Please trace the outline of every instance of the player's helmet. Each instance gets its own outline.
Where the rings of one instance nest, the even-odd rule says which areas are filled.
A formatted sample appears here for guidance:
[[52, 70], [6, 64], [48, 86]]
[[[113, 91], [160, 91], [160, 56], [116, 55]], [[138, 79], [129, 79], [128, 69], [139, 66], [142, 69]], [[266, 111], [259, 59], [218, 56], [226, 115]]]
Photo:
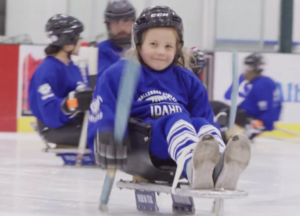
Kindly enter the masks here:
[[130, 19], [135, 20], [136, 18], [136, 13], [135, 9], [131, 3], [127, 0], [113, 0], [108, 2], [105, 12], [105, 23], [107, 23], [111, 21], [125, 19]]
[[[112, 0], [108, 2], [105, 12], [105, 22], [107, 26], [108, 32], [109, 30], [109, 22], [119, 20], [133, 20], [133, 22], [136, 18], [136, 11], [132, 4], [127, 0]], [[121, 46], [131, 44], [131, 35], [127, 37], [119, 38], [115, 38], [114, 36], [109, 33], [109, 37], [112, 42], [117, 45]]]
[[80, 33], [83, 31], [84, 27], [82, 23], [77, 19], [71, 16], [70, 16], [63, 14], [58, 14], [56, 15], [55, 15], [49, 19], [46, 25], [46, 31], [48, 35], [48, 36], [51, 40], [52, 41], [50, 45], [57, 46], [61, 47], [65, 45], [75, 45], [80, 38]]
[[180, 38], [180, 42], [183, 47], [183, 23], [181, 17], [174, 11], [170, 8], [166, 6], [153, 6], [155, 7], [150, 7], [143, 10], [143, 11], [137, 19], [133, 27], [134, 41], [135, 45], [139, 45], [141, 42], [141, 40], [143, 32], [151, 28], [162, 27], [170, 27], [175, 29], [178, 33]]
[[252, 67], [254, 71], [255, 71], [259, 73], [261, 73], [263, 71], [263, 67], [264, 63], [263, 56], [259, 53], [254, 53], [250, 55], [245, 58], [244, 63], [244, 64]]

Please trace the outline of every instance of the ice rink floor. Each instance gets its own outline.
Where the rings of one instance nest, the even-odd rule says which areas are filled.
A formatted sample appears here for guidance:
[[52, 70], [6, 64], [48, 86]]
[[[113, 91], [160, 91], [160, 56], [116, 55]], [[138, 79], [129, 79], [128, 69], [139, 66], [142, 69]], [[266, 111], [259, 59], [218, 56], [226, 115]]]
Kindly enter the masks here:
[[[14, 134], [0, 134], [0, 216], [96, 216], [103, 215], [98, 210], [98, 206], [101, 188], [105, 173], [101, 170], [93, 168], [80, 168], [63, 166], [61, 159], [50, 153], [45, 153], [40, 150], [45, 147], [36, 134], [25, 135]], [[250, 165], [241, 178], [238, 188], [248, 192], [249, 196], [245, 199], [225, 200], [225, 216], [300, 216], [300, 175], [299, 171], [300, 161], [300, 144], [269, 140], [261, 140], [252, 145], [252, 159]], [[110, 211], [109, 215], [122, 216], [143, 215], [136, 210], [133, 191], [114, 188], [110, 200]], [[163, 194], [157, 197], [159, 203], [160, 213], [150, 215], [172, 215], [171, 197]], [[196, 215], [213, 215], [209, 213], [212, 207], [212, 199], [195, 199]], [[119, 173], [116, 180], [121, 178], [129, 180], [129, 176]]]

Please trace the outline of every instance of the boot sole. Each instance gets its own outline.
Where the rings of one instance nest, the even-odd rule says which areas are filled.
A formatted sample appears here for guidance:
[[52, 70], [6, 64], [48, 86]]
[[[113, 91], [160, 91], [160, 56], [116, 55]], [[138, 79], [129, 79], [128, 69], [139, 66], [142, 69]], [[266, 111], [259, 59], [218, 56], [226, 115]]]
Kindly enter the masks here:
[[192, 158], [193, 166], [193, 174], [192, 189], [205, 190], [213, 189], [214, 185], [212, 175], [214, 168], [216, 165], [219, 159], [219, 145], [212, 135], [205, 135], [202, 139], [202, 140], [198, 142], [194, 150]]
[[240, 176], [244, 170], [245, 170], [249, 163], [251, 155], [250, 140], [249, 142], [248, 138], [243, 135], [235, 135], [230, 141], [228, 144], [224, 153], [224, 164], [221, 172], [216, 183], [215, 188], [222, 188], [228, 190], [235, 190]]

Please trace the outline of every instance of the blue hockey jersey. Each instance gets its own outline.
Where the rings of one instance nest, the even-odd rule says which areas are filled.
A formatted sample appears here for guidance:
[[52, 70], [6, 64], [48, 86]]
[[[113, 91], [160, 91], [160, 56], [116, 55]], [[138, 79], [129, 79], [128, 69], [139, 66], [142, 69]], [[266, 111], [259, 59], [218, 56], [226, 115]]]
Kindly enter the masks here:
[[56, 128], [62, 126], [71, 120], [70, 116], [63, 113], [61, 108], [63, 100], [67, 97], [69, 92], [76, 90], [79, 86], [81, 88], [85, 86], [81, 73], [78, 67], [71, 62], [67, 67], [64, 63], [52, 56], [47, 56], [43, 61], [37, 68], [32, 77], [30, 81], [29, 92], [29, 102], [30, 108], [34, 116], [41, 122], [45, 125], [51, 128]]
[[250, 82], [248, 82], [242, 86], [243, 88], [242, 92], [239, 93], [239, 96], [244, 97], [244, 100], [237, 106], [245, 111], [250, 116], [260, 120], [264, 123], [265, 130], [270, 131], [274, 129], [274, 123], [279, 120], [280, 115], [282, 107], [280, 94], [276, 84], [271, 78], [265, 76], [261, 76], [256, 78]]
[[[178, 66], [171, 66], [164, 70], [159, 72], [155, 72], [144, 66], [141, 66], [140, 71], [141, 71], [136, 90], [132, 104], [131, 117], [142, 119], [148, 121], [157, 117], [171, 114], [181, 112], [187, 113], [191, 117], [202, 117], [208, 120], [211, 124], [215, 125], [213, 118], [213, 112], [209, 102], [206, 90], [204, 86], [194, 73], [188, 70]], [[120, 60], [108, 69], [99, 77], [91, 106], [88, 130], [88, 145], [93, 150], [93, 141], [97, 131], [102, 132], [113, 132], [114, 128], [114, 122], [118, 89], [120, 80], [126, 60]]]
[[98, 57], [98, 77], [110, 66], [118, 61], [122, 55], [123, 50], [119, 47], [114, 44], [109, 40], [106, 40], [98, 44], [98, 50], [99, 48]]

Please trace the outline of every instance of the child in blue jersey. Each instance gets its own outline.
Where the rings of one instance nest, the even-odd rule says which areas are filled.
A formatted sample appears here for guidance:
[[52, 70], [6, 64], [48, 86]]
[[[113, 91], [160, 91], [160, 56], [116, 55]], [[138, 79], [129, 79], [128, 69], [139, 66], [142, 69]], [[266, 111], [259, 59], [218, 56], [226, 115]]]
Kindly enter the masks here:
[[[151, 125], [152, 129], [149, 153], [158, 158], [165, 159], [172, 158], [177, 164], [177, 168], [174, 182], [178, 182], [181, 175], [185, 176], [194, 189], [211, 189], [215, 187], [220, 187], [228, 189], [235, 189], [240, 175], [248, 165], [250, 158], [249, 140], [243, 135], [235, 135], [230, 141], [226, 147], [222, 140], [220, 132], [215, 126], [213, 119], [214, 115], [210, 106], [205, 88], [193, 72], [185, 68], [189, 63], [189, 58], [183, 54], [183, 27], [182, 20], [171, 8], [164, 6], [156, 6], [145, 9], [135, 23], [133, 29], [135, 49], [129, 52], [129, 56], [135, 56], [140, 63], [140, 75], [132, 104], [130, 117], [142, 120], [143, 123]], [[118, 88], [126, 60], [121, 60], [105, 71], [99, 79], [91, 107], [91, 114], [89, 120], [89, 126], [97, 129], [88, 131], [88, 138], [95, 141], [90, 147], [94, 152], [98, 164], [102, 167], [121, 167], [122, 163], [126, 163], [126, 142], [120, 146], [114, 143], [113, 137], [115, 113]]]
[[45, 50], [47, 56], [37, 68], [30, 81], [29, 92], [29, 102], [32, 113], [37, 120], [39, 130], [48, 142], [64, 145], [78, 145], [83, 115], [76, 115], [83, 111], [88, 110], [92, 97], [93, 92], [85, 85], [80, 69], [71, 61], [70, 55], [78, 55], [81, 40], [79, 35], [83, 30], [83, 24], [75, 18], [64, 14], [57, 14], [49, 19], [46, 26], [46, 30], [49, 37], [52, 41]]
[[[264, 63], [262, 55], [258, 53], [253, 53], [245, 58], [244, 62], [245, 66], [244, 73], [240, 77], [240, 81], [239, 96], [242, 100], [238, 106], [236, 121], [236, 125], [252, 140], [264, 131], [270, 131], [274, 130], [274, 123], [279, 120], [280, 115], [282, 108], [281, 98], [276, 83], [271, 78], [262, 75]], [[215, 114], [225, 111], [229, 116], [229, 106], [221, 102], [212, 102], [211, 104], [214, 110]], [[226, 93], [225, 97], [230, 100], [231, 88]]]

